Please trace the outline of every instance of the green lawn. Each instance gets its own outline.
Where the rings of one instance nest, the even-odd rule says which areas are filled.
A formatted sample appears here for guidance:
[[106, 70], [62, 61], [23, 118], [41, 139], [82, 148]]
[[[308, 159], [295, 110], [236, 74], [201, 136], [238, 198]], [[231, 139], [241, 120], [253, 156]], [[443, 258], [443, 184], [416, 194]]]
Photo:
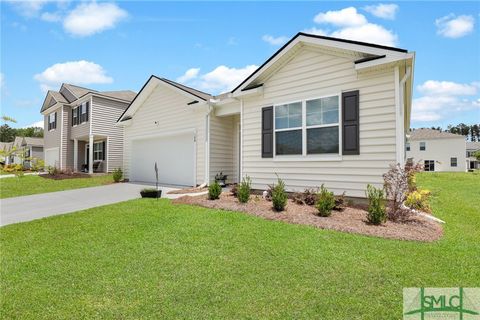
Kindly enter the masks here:
[[27, 195], [74, 189], [97, 186], [114, 182], [111, 175], [96, 176], [89, 178], [81, 178], [58, 180], [49, 179], [31, 175], [26, 175], [20, 178], [14, 177], [4, 178], [0, 179], [0, 198], [7, 198]]
[[434, 286], [445, 287], [480, 286], [480, 175], [464, 174], [423, 174], [418, 179], [419, 183], [433, 191], [433, 212], [446, 221], [444, 238], [435, 243], [421, 243], [373, 238], [265, 220], [244, 214], [186, 206], [174, 206], [167, 200], [141, 199], [27, 223], [6, 226], [0, 229], [1, 259], [0, 312], [5, 319], [64, 319], [68, 318], [137, 319], [183, 318], [208, 319], [274, 318], [283, 319], [400, 319], [402, 310], [402, 288], [407, 287]]

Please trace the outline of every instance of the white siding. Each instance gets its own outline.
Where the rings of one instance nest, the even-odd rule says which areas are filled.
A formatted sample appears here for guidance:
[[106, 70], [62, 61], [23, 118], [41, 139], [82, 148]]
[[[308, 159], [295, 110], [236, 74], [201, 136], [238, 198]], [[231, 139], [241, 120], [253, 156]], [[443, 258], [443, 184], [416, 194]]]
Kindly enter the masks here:
[[235, 133], [237, 122], [235, 116], [219, 117], [212, 114], [210, 122], [210, 164], [209, 181], [214, 181], [215, 175], [221, 172], [228, 175], [227, 182], [237, 182], [238, 170], [236, 166], [236, 158], [238, 158], [238, 147], [234, 139], [239, 137]]
[[206, 112], [198, 109], [200, 107], [190, 106], [186, 105], [193, 100], [181, 94], [167, 85], [159, 84], [153, 91], [133, 116], [131, 125], [125, 127], [124, 152], [124, 165], [125, 177], [129, 179], [130, 166], [136, 165], [131, 162], [131, 140], [136, 138], [161, 136], [192, 129], [196, 129], [196, 176], [197, 184], [204, 183], [205, 161], [205, 127], [206, 123], [205, 116]]
[[[348, 196], [364, 197], [367, 183], [382, 186], [382, 175], [396, 159], [395, 118], [395, 85], [393, 68], [365, 73], [357, 73], [354, 69], [353, 58], [340, 57], [321, 53], [306, 46], [290, 61], [265, 81], [263, 97], [252, 98], [244, 101], [243, 127], [243, 175], [249, 175], [252, 179], [254, 188], [262, 189], [276, 181], [276, 172], [286, 183], [288, 190], [301, 190], [307, 187], [318, 187], [323, 183], [336, 194], [346, 192]], [[345, 155], [338, 161], [311, 161], [311, 158], [298, 156], [304, 161], [286, 161], [280, 157], [270, 158], [261, 158], [261, 108], [270, 105], [335, 94], [352, 90], [360, 90], [360, 155]]]
[[[410, 151], [406, 152], [408, 158], [413, 158], [413, 162], [421, 162], [422, 165], [426, 159], [435, 161], [435, 171], [449, 171], [466, 172], [466, 142], [461, 136], [460, 138], [448, 139], [435, 139], [410, 141]], [[452, 157], [457, 157], [457, 167], [450, 167]], [[426, 146], [426, 151], [420, 151], [420, 142], [425, 142]]]

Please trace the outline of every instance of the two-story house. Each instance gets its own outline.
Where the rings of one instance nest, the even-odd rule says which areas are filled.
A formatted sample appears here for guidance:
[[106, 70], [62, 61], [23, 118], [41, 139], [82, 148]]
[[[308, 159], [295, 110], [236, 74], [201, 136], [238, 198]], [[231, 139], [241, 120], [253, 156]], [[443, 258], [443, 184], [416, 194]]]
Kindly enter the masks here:
[[90, 173], [97, 172], [109, 172], [117, 168], [121, 168], [123, 160], [123, 149], [124, 129], [115, 125], [116, 121], [128, 106], [135, 96], [135, 92], [127, 90], [121, 91], [98, 91], [69, 84], [62, 84], [59, 91], [48, 91], [40, 112], [44, 117], [44, 157], [46, 166], [54, 166], [63, 170], [81, 171]]
[[480, 163], [475, 156], [476, 152], [480, 151], [480, 142], [467, 142], [466, 145], [467, 168], [469, 170], [471, 170], [480, 169]]

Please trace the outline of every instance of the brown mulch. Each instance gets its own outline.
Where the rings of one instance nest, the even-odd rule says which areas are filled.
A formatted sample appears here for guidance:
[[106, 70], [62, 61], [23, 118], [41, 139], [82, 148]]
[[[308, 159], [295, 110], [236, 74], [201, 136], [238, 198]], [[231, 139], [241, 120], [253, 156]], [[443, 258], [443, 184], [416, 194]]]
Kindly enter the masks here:
[[208, 200], [205, 195], [195, 196], [184, 196], [174, 200], [173, 203], [180, 204], [198, 205], [203, 207], [210, 208], [244, 212], [270, 220], [277, 220], [287, 222], [287, 223], [309, 225], [323, 229], [327, 229], [378, 237], [394, 239], [430, 242], [440, 239], [443, 234], [443, 230], [440, 224], [419, 216], [411, 217], [408, 221], [401, 223], [388, 221], [384, 224], [379, 226], [368, 224], [366, 217], [367, 212], [359, 207], [348, 207], [342, 211], [333, 211], [331, 217], [320, 217], [316, 215], [317, 210], [311, 206], [295, 204], [290, 198], [285, 211], [281, 212], [277, 212], [272, 209], [272, 203], [261, 198], [253, 196], [247, 204], [240, 204], [237, 199], [230, 194], [226, 193], [222, 193], [219, 200]]
[[60, 173], [55, 175], [45, 174], [41, 174], [39, 175], [40, 177], [49, 179], [58, 180], [70, 179], [77, 178], [88, 178], [92, 177], [88, 174], [84, 173], [74, 173], [68, 174]]
[[208, 190], [208, 187], [198, 188], [200, 187], [197, 187], [193, 188], [187, 188], [176, 190], [172, 190], [166, 193], [169, 194], [182, 194], [193, 193], [197, 193], [204, 192]]

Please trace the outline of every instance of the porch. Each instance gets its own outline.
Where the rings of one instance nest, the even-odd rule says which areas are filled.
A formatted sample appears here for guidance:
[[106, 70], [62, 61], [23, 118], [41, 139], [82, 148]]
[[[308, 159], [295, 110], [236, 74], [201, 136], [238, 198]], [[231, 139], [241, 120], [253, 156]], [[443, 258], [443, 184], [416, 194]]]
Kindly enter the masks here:
[[[73, 171], [76, 172], [97, 173], [108, 172], [108, 158], [107, 154], [108, 150], [108, 137], [99, 135], [91, 135], [73, 139]], [[93, 153], [89, 151], [93, 149]]]

